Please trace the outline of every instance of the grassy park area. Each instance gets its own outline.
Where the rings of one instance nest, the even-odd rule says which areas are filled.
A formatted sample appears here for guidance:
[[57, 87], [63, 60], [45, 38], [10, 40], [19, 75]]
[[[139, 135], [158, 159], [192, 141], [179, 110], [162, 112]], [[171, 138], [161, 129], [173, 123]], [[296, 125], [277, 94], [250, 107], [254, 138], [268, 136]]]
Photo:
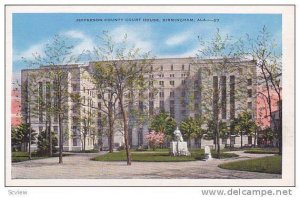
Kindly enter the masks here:
[[[25, 152], [20, 151], [16, 152], [12, 152], [12, 161], [13, 163], [17, 162], [21, 162], [29, 160], [28, 157], [28, 152]], [[48, 155], [39, 155], [35, 152], [32, 152], [31, 154], [32, 160], [42, 159], [46, 158], [50, 158], [49, 157]], [[58, 157], [58, 153], [54, 153], [52, 157]], [[64, 153], [63, 156], [67, 156], [69, 155]]]
[[[12, 152], [12, 162], [20, 162], [29, 160], [28, 157], [28, 152], [23, 152], [19, 151], [21, 152]], [[37, 155], [37, 153], [36, 152], [32, 152], [31, 157], [32, 155], [32, 160], [47, 158], [49, 156], [41, 156]]]
[[277, 155], [275, 156], [271, 156], [260, 158], [247, 160], [231, 162], [222, 164], [219, 165], [220, 168], [234, 170], [244, 171], [259, 172], [264, 173], [281, 174], [282, 164], [282, 157]]
[[[191, 155], [189, 156], [170, 156], [169, 151], [168, 149], [158, 149], [154, 151], [150, 150], [142, 151], [133, 151], [131, 152], [132, 156], [132, 161], [145, 162], [176, 162], [191, 161], [202, 160], [205, 158], [203, 149], [191, 150]], [[97, 161], [126, 161], [126, 152], [124, 151], [120, 151], [118, 152], [108, 153], [104, 155], [98, 156], [94, 158], [92, 158], [92, 160]], [[238, 157], [239, 156], [233, 153], [223, 153], [222, 151], [220, 155], [221, 159], [224, 158]], [[212, 151], [212, 157], [217, 157], [217, 153], [213, 150]]]
[[248, 149], [244, 151], [245, 153], [260, 154], [277, 154], [279, 153], [279, 149], [277, 148], [250, 148], [252, 149]]

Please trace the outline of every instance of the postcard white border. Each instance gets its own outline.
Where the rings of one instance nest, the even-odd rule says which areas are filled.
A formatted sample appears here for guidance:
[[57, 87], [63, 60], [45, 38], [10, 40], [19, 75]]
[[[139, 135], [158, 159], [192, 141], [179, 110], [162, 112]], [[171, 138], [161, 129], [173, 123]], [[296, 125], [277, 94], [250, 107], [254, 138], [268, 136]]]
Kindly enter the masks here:
[[[6, 38], [5, 42], [6, 58], [6, 137], [6, 186], [294, 186], [295, 184], [295, 125], [295, 108], [294, 104], [295, 86], [294, 72], [295, 64], [295, 50], [294, 46], [295, 42], [295, 17], [295, 7], [292, 5], [276, 6], [268, 5], [224, 5], [220, 6], [194, 5], [163, 5], [153, 6], [136, 5], [132, 6], [118, 5], [111, 6], [105, 5], [99, 5], [88, 6], [84, 5], [72, 6], [53, 5], [49, 6], [41, 5], [24, 6], [20, 5], [8, 5], [6, 8]], [[270, 13], [282, 14], [282, 35], [283, 67], [282, 83], [283, 93], [283, 136], [282, 179], [125, 179], [29, 179], [11, 179], [11, 149], [10, 142], [11, 118], [10, 120], [11, 100], [12, 52], [12, 13], [95, 13], [229, 13], [240, 14], [251, 13], [272, 14]]]

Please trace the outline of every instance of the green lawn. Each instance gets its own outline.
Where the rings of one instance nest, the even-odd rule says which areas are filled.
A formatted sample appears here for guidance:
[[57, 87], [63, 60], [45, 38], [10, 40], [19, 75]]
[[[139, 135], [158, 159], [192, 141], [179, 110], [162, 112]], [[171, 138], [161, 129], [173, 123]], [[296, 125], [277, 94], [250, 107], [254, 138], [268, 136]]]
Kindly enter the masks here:
[[[12, 152], [12, 161], [13, 163], [18, 162], [27, 161], [28, 159], [28, 152]], [[48, 155], [42, 155], [44, 156], [37, 155], [37, 153], [36, 152], [32, 152], [31, 157], [32, 155], [32, 160], [42, 159], [46, 158], [50, 158], [49, 157]], [[58, 157], [58, 153], [54, 154], [53, 153], [53, 157]], [[68, 156], [68, 154], [63, 154], [63, 156]]]
[[266, 157], [240, 161], [231, 162], [223, 164], [220, 164], [219, 167], [221, 168], [233, 170], [248, 171], [255, 172], [259, 172], [277, 174], [281, 174], [282, 164], [282, 157], [280, 156], [270, 156]]
[[279, 149], [277, 148], [250, 148], [252, 149], [248, 149], [243, 152], [247, 153], [260, 154], [277, 154], [279, 153]]
[[[28, 159], [28, 152], [12, 152], [12, 162], [18, 162], [27, 161]], [[32, 155], [32, 160], [39, 159], [47, 158], [49, 156], [39, 156], [35, 153], [37, 152], [32, 152], [31, 157]]]
[[[176, 157], [172, 156], [169, 155], [168, 149], [160, 149], [153, 151], [154, 150], [140, 151], [132, 151], [132, 161], [147, 162], [174, 162], [191, 161], [202, 160], [205, 158], [204, 155], [204, 150], [202, 149], [195, 150], [191, 150], [191, 156], [180, 156]], [[125, 151], [121, 151], [119, 152], [107, 153], [107, 154], [99, 156], [92, 158], [92, 160], [99, 161], [126, 161], [126, 153]], [[233, 153], [221, 153], [221, 158], [235, 157], [239, 156]], [[212, 150], [212, 157], [216, 157], [216, 153]]]

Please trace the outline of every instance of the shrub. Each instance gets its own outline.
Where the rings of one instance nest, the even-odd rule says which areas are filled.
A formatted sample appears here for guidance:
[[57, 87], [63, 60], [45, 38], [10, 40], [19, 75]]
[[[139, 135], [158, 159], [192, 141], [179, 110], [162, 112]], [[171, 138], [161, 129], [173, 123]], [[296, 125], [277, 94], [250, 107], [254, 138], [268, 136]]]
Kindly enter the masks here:
[[[50, 146], [48, 137], [46, 137], [46, 133], [47, 132], [43, 131], [38, 135], [37, 150], [38, 148], [37, 153], [39, 155], [48, 155], [50, 150], [49, 151]], [[56, 153], [57, 151], [58, 150], [54, 147], [58, 145], [58, 141], [57, 138], [53, 132], [52, 133], [52, 153]]]
[[150, 133], [145, 136], [146, 140], [148, 141], [149, 147], [153, 149], [154, 151], [156, 148], [156, 147], [162, 144], [163, 144], [165, 135], [161, 132], [159, 132], [151, 131]]

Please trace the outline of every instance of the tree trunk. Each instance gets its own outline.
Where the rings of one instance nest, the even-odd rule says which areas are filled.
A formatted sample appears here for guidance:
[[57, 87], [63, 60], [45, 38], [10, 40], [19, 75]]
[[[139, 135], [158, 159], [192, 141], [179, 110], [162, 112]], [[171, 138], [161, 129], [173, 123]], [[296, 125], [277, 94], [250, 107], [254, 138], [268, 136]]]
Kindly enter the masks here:
[[256, 147], [257, 139], [257, 129], [255, 129], [254, 138], [254, 149]]
[[128, 121], [127, 114], [124, 108], [123, 98], [123, 94], [121, 92], [119, 96], [121, 112], [123, 120], [124, 136], [125, 146], [127, 161], [127, 165], [131, 165], [131, 154], [129, 149], [128, 132]]
[[[278, 137], [279, 143], [278, 141], [279, 145], [278, 143], [279, 147], [279, 155], [282, 155], [282, 104], [281, 102], [283, 101], [279, 100], [279, 118], [278, 133]], [[279, 99], [281, 99], [280, 97]]]
[[52, 146], [52, 140], [51, 125], [51, 116], [49, 119], [49, 155], [51, 158], [53, 153]]
[[62, 164], [63, 162], [63, 157], [62, 159], [63, 155], [63, 135], [62, 122], [60, 112], [58, 116], [59, 126], [59, 163]]
[[83, 145], [83, 152], [85, 152], [86, 146], [86, 134], [84, 134]]
[[219, 125], [219, 121], [217, 121], [217, 143], [216, 141], [217, 147], [217, 157], [219, 160], [220, 156], [220, 138]]
[[241, 150], [243, 148], [242, 135], [242, 130], [240, 133], [241, 143], [241, 148], [240, 146]]
[[109, 114], [108, 120], [109, 118], [108, 122], [109, 120], [109, 152], [111, 153], [113, 152], [114, 144], [114, 136], [113, 127], [112, 112], [111, 114], [112, 110], [111, 108]]
[[199, 140], [199, 147], [201, 150], [201, 143], [202, 137], [200, 137]]
[[28, 147], [28, 151], [29, 155], [28, 153], [28, 159], [31, 160], [32, 159], [31, 152], [31, 139], [32, 135], [31, 122], [31, 114], [30, 110], [31, 110], [29, 105], [28, 104], [29, 112], [28, 120], [29, 124], [29, 138], [28, 145], [29, 143]]

